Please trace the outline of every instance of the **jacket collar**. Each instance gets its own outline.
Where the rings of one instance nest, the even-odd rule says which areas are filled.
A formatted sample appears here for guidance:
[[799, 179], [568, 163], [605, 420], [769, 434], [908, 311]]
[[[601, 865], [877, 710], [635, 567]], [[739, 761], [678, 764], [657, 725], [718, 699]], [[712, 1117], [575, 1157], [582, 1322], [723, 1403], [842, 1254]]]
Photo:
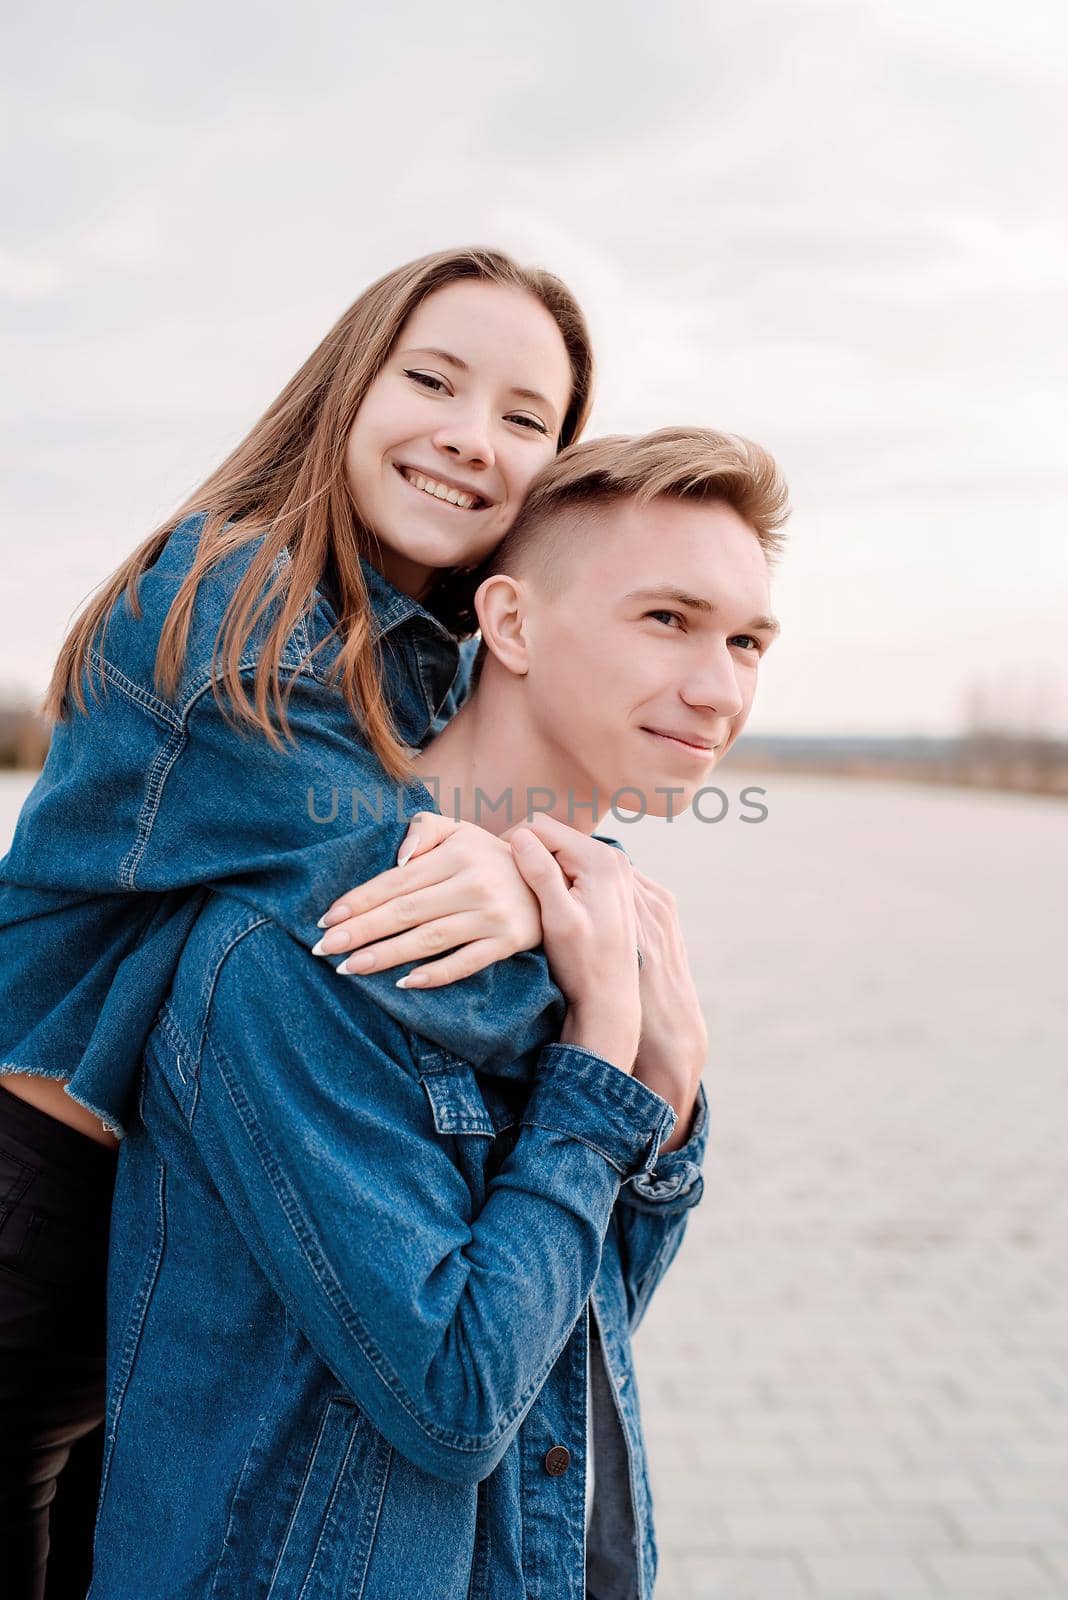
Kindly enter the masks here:
[[[422, 743], [457, 679], [460, 665], [459, 643], [439, 618], [393, 585], [371, 562], [361, 555], [360, 564], [369, 604], [371, 641], [383, 646], [381, 657], [385, 691], [396, 730], [403, 741], [414, 748]], [[319, 585], [320, 623], [326, 631], [336, 634], [338, 623], [337, 599], [327, 581]], [[324, 665], [330, 663], [340, 646], [338, 636], [327, 643]]]
[[442, 639], [452, 641], [453, 637], [442, 621], [412, 598], [396, 588], [374, 565], [361, 555], [360, 564], [372, 612], [374, 637], [378, 638], [408, 623], [417, 623]]

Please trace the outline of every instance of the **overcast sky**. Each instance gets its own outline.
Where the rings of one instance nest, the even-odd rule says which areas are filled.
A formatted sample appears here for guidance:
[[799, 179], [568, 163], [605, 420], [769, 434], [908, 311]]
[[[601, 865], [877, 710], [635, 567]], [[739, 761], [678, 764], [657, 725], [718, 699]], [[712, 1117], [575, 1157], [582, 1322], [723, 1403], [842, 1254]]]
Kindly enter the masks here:
[[589, 310], [602, 369], [591, 433], [698, 422], [748, 433], [776, 452], [790, 481], [795, 512], [775, 594], [785, 633], [768, 658], [751, 728], [765, 732], [953, 732], [977, 690], [1006, 719], [1067, 725], [1068, 237], [1065, 202], [1068, 12], [1060, 1], [750, 0], [741, 7], [668, 3], [400, 4], [365, 11], [340, 3], [234, 5], [191, 0], [171, 13], [141, 4], [25, 7], [7, 30], [2, 244], [4, 593], [0, 686], [42, 690], [68, 619], [87, 594], [232, 446], [369, 279], [422, 252], [464, 242], [499, 244], [566, 277]]

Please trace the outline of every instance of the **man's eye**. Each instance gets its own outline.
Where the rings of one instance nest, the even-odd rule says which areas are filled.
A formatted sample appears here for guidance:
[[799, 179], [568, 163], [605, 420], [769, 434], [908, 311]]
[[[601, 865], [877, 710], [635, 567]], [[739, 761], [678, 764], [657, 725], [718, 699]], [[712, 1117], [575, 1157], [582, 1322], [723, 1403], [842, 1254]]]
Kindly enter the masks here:
[[549, 430], [538, 418], [523, 414], [513, 414], [507, 420], [519, 423], [526, 427], [543, 435], [548, 435]]
[[444, 381], [435, 375], [408, 369], [403, 369], [406, 376], [422, 386], [437, 392], [447, 392], [447, 386]]
[[659, 620], [666, 618], [669, 626], [672, 623], [677, 623], [681, 628], [684, 624], [684, 619], [680, 613], [668, 610], [648, 611], [645, 616]]
[[740, 640], [746, 640], [756, 653], [760, 653], [762, 648], [761, 641], [751, 635], [740, 635], [733, 638], [732, 642], [736, 642]]

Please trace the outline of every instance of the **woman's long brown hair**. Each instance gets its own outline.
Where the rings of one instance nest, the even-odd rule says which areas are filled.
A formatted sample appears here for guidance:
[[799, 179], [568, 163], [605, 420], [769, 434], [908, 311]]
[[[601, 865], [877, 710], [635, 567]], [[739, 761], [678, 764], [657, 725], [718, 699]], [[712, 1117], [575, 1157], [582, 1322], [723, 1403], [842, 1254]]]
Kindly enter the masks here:
[[[116, 571], [75, 622], [63, 643], [42, 710], [57, 721], [69, 715], [71, 703], [88, 715], [82, 673], [92, 687], [91, 654], [115, 606], [125, 594], [134, 616], [140, 617], [137, 581], [158, 557], [175, 526], [193, 512], [207, 513], [195, 558], [166, 615], [154, 664], [157, 692], [172, 697], [180, 681], [198, 586], [212, 565], [241, 546], [263, 538], [228, 604], [214, 645], [213, 691], [230, 720], [257, 728], [279, 749], [290, 735], [280, 666], [284, 645], [328, 572], [336, 583], [341, 644], [331, 674], [376, 756], [395, 780], [409, 775], [409, 759], [395, 732], [386, 702], [359, 556], [373, 558], [374, 538], [355, 513], [345, 474], [345, 447], [357, 410], [409, 317], [426, 296], [454, 281], [473, 278], [526, 291], [543, 304], [559, 326], [570, 359], [574, 386], [557, 445], [562, 448], [579, 436], [592, 404], [593, 358], [586, 321], [575, 299], [560, 279], [540, 269], [524, 268], [501, 251], [470, 248], [434, 253], [403, 266], [372, 284], [347, 310], [238, 447]], [[460, 633], [470, 618], [470, 584], [450, 582], [445, 575], [433, 608]], [[277, 607], [255, 670], [251, 701], [239, 669], [242, 653], [261, 616]], [[268, 703], [279, 718], [276, 730]]]

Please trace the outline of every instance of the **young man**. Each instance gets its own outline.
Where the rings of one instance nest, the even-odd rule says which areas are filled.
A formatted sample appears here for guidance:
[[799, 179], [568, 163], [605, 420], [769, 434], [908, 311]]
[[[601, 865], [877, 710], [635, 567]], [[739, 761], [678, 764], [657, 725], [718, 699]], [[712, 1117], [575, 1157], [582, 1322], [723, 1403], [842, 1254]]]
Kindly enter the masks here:
[[[109, 1428], [91, 1600], [232, 1594], [401, 1600], [651, 1597], [657, 1562], [629, 1339], [677, 1248], [700, 1186], [708, 1117], [700, 1083], [704, 1034], [670, 903], [591, 833], [611, 802], [677, 815], [739, 733], [754, 699], [759, 657], [774, 635], [767, 580], [786, 495], [770, 457], [732, 437], [683, 429], [574, 447], [545, 471], [478, 596], [485, 655], [473, 698], [415, 763], [449, 813], [503, 834], [536, 790], [545, 814], [509, 836], [517, 867], [539, 901], [553, 985], [540, 952], [512, 958], [453, 988], [425, 993], [414, 1029], [411, 998], [379, 971], [339, 978], [306, 947], [306, 931], [252, 898], [213, 894], [199, 914], [146, 1056], [139, 1121], [123, 1143], [114, 1209], [109, 1304]], [[418, 782], [405, 791], [396, 828], [375, 829], [389, 861], [411, 812], [432, 810]], [[414, 923], [434, 889], [413, 861], [407, 909]], [[345, 826], [344, 801], [324, 828], [324, 859]]]

